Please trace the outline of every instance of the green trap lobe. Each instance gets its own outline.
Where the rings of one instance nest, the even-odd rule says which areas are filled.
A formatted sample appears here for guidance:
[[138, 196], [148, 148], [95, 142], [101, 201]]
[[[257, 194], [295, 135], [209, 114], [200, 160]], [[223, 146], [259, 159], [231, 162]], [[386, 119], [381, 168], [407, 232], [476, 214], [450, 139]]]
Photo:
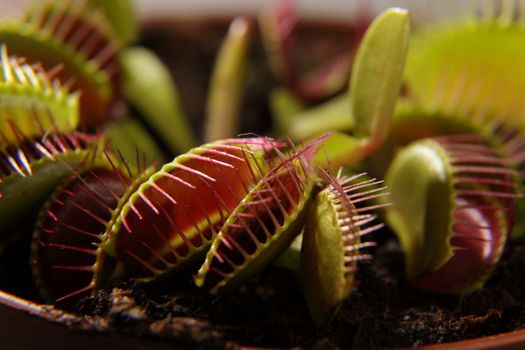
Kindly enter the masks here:
[[21, 58], [9, 56], [5, 45], [1, 45], [0, 93], [0, 126], [0, 145], [13, 143], [22, 138], [29, 138], [48, 133], [68, 132], [73, 130], [77, 127], [79, 118], [78, 107], [78, 94], [71, 93], [56, 80], [50, 79], [50, 73], [35, 65], [22, 61]]
[[419, 103], [427, 110], [452, 115], [458, 115], [479, 123], [493, 122], [504, 123], [520, 128], [524, 127], [522, 115], [525, 111], [522, 98], [525, 87], [525, 70], [515, 63], [525, 60], [525, 47], [523, 40], [525, 26], [521, 18], [509, 24], [493, 19], [469, 19], [460, 21], [435, 24], [415, 33], [407, 59], [405, 79], [409, 96]]
[[388, 134], [391, 119], [401, 86], [404, 65], [407, 51], [410, 25], [410, 19], [407, 11], [400, 8], [392, 8], [385, 11], [374, 20], [367, 31], [357, 52], [350, 83], [351, 107], [351, 114], [355, 119], [355, 135], [364, 138], [369, 138], [371, 144], [377, 147], [382, 143]]
[[377, 216], [369, 213], [377, 209], [377, 205], [373, 205], [369, 201], [385, 196], [384, 187], [377, 187], [382, 182], [374, 179], [363, 179], [364, 174], [339, 178], [320, 168], [320, 173], [324, 181], [324, 189], [316, 195], [316, 199], [310, 210], [303, 234], [303, 239], [301, 253], [301, 278], [307, 304], [314, 322], [319, 329], [327, 327], [336, 314], [341, 304], [350, 294], [356, 286], [355, 277], [358, 261], [369, 259], [370, 255], [363, 253], [364, 248], [376, 245], [371, 241], [362, 242], [362, 237], [382, 227], [382, 224], [372, 224]]
[[[167, 164], [137, 189], [124, 206], [113, 234], [109, 239], [115, 241], [115, 252], [118, 259], [125, 263], [128, 275], [145, 281], [165, 272], [180, 268], [198, 252], [207, 248], [227, 217], [262, 175], [265, 167], [262, 163], [260, 145], [242, 144], [250, 141], [246, 139], [233, 140], [236, 144], [220, 142], [198, 147]], [[269, 141], [265, 141], [269, 147]]]
[[47, 70], [62, 64], [62, 68], [58, 73], [57, 77], [66, 85], [71, 85], [71, 89], [83, 91], [80, 100], [82, 122], [88, 125], [95, 125], [107, 117], [110, 104], [114, 95], [118, 89], [118, 64], [116, 56], [119, 46], [112, 36], [111, 32], [100, 13], [87, 10], [81, 3], [74, 4], [70, 2], [62, 4], [47, 4], [30, 10], [23, 19], [3, 23], [0, 27], [0, 41], [6, 44], [11, 52], [33, 61], [39, 61]]
[[508, 162], [494, 150], [484, 144], [481, 138], [475, 135], [455, 135], [423, 140], [410, 145], [401, 151], [394, 161], [387, 174], [387, 182], [392, 191], [392, 200], [394, 204], [387, 214], [387, 220], [398, 236], [406, 255], [407, 278], [418, 288], [441, 293], [466, 293], [481, 287], [501, 257], [504, 245], [512, 227], [512, 215], [510, 210], [519, 196], [516, 192], [516, 172], [508, 167]]
[[321, 142], [327, 138], [322, 136], [322, 141], [318, 140], [307, 146], [303, 149], [281, 160], [257, 185], [242, 201], [225, 223], [207, 255], [206, 259], [195, 278], [196, 285], [206, 288], [212, 293], [228, 290], [250, 278], [265, 267], [287, 247], [298, 233], [302, 227], [312, 190], [314, 179], [311, 161]]

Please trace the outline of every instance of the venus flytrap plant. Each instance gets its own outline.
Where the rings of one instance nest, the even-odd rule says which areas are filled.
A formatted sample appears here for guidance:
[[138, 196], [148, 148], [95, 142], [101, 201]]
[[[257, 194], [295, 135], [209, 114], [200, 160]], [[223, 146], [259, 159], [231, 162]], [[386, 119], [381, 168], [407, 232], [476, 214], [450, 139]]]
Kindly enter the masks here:
[[[99, 141], [97, 137], [73, 132], [78, 123], [78, 94], [69, 92], [68, 88], [63, 86], [53, 76], [56, 72], [45, 71], [38, 63], [34, 64], [17, 57], [8, 55], [6, 45], [1, 46], [0, 97], [0, 178], [0, 228], [3, 233], [1, 241], [13, 239], [17, 232], [12, 225], [16, 223], [20, 224], [20, 218], [31, 213], [38, 207], [53, 188], [70, 173], [69, 167], [74, 167], [82, 163], [87, 156], [93, 151]], [[24, 220], [28, 226], [32, 220]]]
[[[176, 89], [161, 61], [145, 48], [120, 49], [119, 40], [127, 44], [135, 38], [134, 20], [120, 19], [119, 9], [129, 10], [128, 0], [106, 4], [95, 0], [85, 3], [47, 4], [27, 15], [23, 30], [1, 23], [0, 35], [12, 41], [17, 49], [64, 61], [63, 71], [81, 80], [80, 89], [99, 98], [93, 124], [103, 121], [121, 82], [115, 71], [120, 70], [124, 97], [158, 133], [171, 152], [184, 153], [158, 169], [138, 160], [132, 165], [98, 145], [98, 137], [71, 132], [77, 122], [75, 96], [48, 76], [44, 70], [2, 53], [3, 77], [8, 86], [15, 84], [44, 107], [54, 119], [42, 119], [34, 129], [17, 115], [25, 114], [18, 99], [5, 98], [22, 112], [9, 116], [9, 133], [0, 144], [0, 229], [15, 225], [14, 218], [38, 207], [54, 187], [64, 179], [40, 212], [32, 248], [35, 278], [45, 301], [66, 306], [107, 286], [111, 277], [142, 284], [157, 282], [172, 284], [187, 283], [180, 272], [196, 272], [194, 283], [213, 294], [227, 292], [263, 270], [303, 231], [300, 268], [302, 286], [313, 321], [318, 328], [327, 328], [342, 304], [356, 286], [357, 261], [369, 259], [366, 248], [375, 244], [362, 237], [381, 228], [373, 211], [388, 205], [381, 182], [361, 176], [335, 176], [321, 167], [328, 163], [351, 165], [375, 152], [383, 143], [401, 145], [413, 140], [442, 133], [474, 132], [484, 135], [495, 129], [500, 138], [486, 145], [482, 136], [443, 136], [414, 143], [399, 153], [387, 174], [394, 204], [386, 216], [407, 254], [407, 275], [414, 286], [434, 292], [465, 293], [480, 287], [498, 262], [512, 224], [512, 208], [517, 198], [516, 172], [508, 167], [512, 160], [523, 166], [525, 143], [514, 121], [494, 117], [492, 103], [479, 102], [474, 92], [457, 88], [468, 84], [460, 77], [452, 92], [432, 98], [432, 109], [421, 103], [422, 117], [418, 117], [412, 100], [405, 114], [398, 103], [408, 39], [409, 15], [404, 9], [388, 9], [371, 24], [357, 53], [348, 93], [307, 111], [290, 91], [280, 90], [278, 111], [283, 115], [281, 131], [291, 130], [294, 138], [309, 140], [327, 128], [340, 130], [299, 147], [262, 137], [225, 139], [192, 148], [196, 143], [184, 118]], [[291, 62], [292, 31], [296, 24], [292, 1], [281, 1], [280, 8], [261, 20], [274, 70], [290, 85], [290, 90], [309, 101], [327, 96], [347, 83], [350, 52], [344, 52], [335, 61], [304, 79]], [[235, 20], [223, 44], [209, 89], [209, 140], [233, 134], [242, 90], [242, 65], [246, 63], [251, 30], [245, 20]], [[440, 104], [457, 107], [461, 96], [475, 105], [475, 122], [448, 117], [448, 113], [465, 112], [468, 108], [440, 110]], [[117, 150], [123, 135], [141, 135], [137, 128], [128, 133], [120, 125], [139, 125], [136, 119], [123, 119], [108, 132]], [[443, 92], [437, 88], [420, 96], [415, 83], [408, 88], [414, 100]], [[60, 124], [71, 110], [71, 129]], [[88, 6], [99, 8], [110, 19], [109, 23]], [[474, 84], [484, 97], [489, 94], [484, 86]], [[27, 43], [34, 43], [39, 50], [31, 51]], [[158, 149], [147, 154], [158, 159]], [[490, 109], [489, 117], [476, 118]], [[515, 113], [511, 107], [498, 113]], [[177, 131], [169, 130], [175, 122]]]
[[304, 222], [306, 212], [312, 197], [313, 186], [316, 179], [312, 159], [316, 152], [328, 135], [324, 135], [297, 151], [293, 150], [291, 155], [280, 154], [278, 163], [265, 173], [261, 173], [261, 178], [257, 184], [242, 200], [234, 210], [221, 228], [208, 253], [205, 260], [195, 278], [196, 285], [205, 288], [214, 294], [228, 290], [246, 281], [258, 273], [283, 252], [300, 232]]
[[467, 117], [481, 123], [488, 121], [504, 122], [514, 127], [523, 128], [523, 105], [521, 101], [522, 92], [525, 85], [525, 72], [513, 63], [521, 60], [525, 53], [525, 47], [521, 40], [525, 32], [524, 20], [520, 17], [511, 1], [503, 1], [513, 13], [503, 12], [499, 14], [486, 9], [479, 17], [472, 16], [466, 19], [434, 24], [415, 32], [412, 45], [408, 57], [405, 79], [408, 91], [408, 97], [426, 110], [439, 112], [443, 114]]
[[36, 283], [43, 299], [50, 303], [58, 303], [64, 306], [71, 305], [81, 297], [92, 293], [106, 283], [114, 263], [104, 255], [100, 245], [114, 212], [128, 191], [139, 181], [151, 173], [152, 169], [139, 169], [138, 173], [133, 172], [124, 159], [105, 151], [93, 155], [85, 164], [57, 188], [41, 209], [33, 237], [32, 250], [32, 265]]
[[387, 212], [387, 221], [398, 236], [406, 256], [406, 278], [416, 287], [434, 292], [447, 293], [464, 293], [480, 288], [489, 276], [500, 258], [512, 225], [512, 210], [515, 200], [520, 197], [516, 192], [516, 172], [508, 167], [509, 161], [499, 155], [497, 151], [486, 145], [479, 135], [457, 135], [422, 140], [409, 145], [398, 154], [387, 173], [386, 181], [392, 192], [391, 199], [394, 204]]
[[89, 126], [94, 126], [107, 118], [111, 104], [118, 90], [118, 63], [116, 59], [116, 55], [120, 45], [102, 14], [96, 10], [90, 9], [85, 1], [73, 1], [69, 0], [65, 2], [46, 2], [30, 8], [18, 20], [3, 21], [0, 27], [0, 40], [7, 45], [10, 51], [26, 58], [39, 60], [48, 70], [57, 65], [63, 65], [58, 77], [64, 84], [82, 92], [80, 100], [82, 123]]
[[[364, 158], [375, 151], [384, 141], [388, 133], [390, 122], [401, 85], [402, 75], [408, 42], [410, 23], [409, 15], [406, 10], [394, 8], [385, 11], [375, 19], [367, 30], [357, 51], [350, 80], [349, 97], [343, 98], [339, 97], [313, 112], [306, 118], [293, 118], [287, 123], [291, 130], [299, 130], [300, 136], [313, 135], [325, 131], [327, 127], [332, 128], [336, 126], [344, 131], [351, 126], [352, 130], [352, 136], [341, 132], [333, 133], [333, 139], [327, 141], [324, 147], [334, 165], [338, 166], [355, 162]], [[319, 155], [318, 162], [326, 161], [324, 155]], [[348, 106], [348, 114], [344, 106], [345, 99]], [[298, 126], [304, 122], [310, 124]], [[386, 63], [383, 57], [388, 57]]]
[[[518, 169], [522, 169], [525, 159], [522, 152], [525, 138], [521, 102], [521, 93], [525, 81], [522, 70], [518, 67], [511, 69], [512, 63], [525, 54], [525, 48], [521, 42], [524, 32], [524, 21], [513, 1], [504, 1], [504, 6], [497, 10], [488, 2], [479, 16], [472, 16], [466, 19], [432, 25], [415, 33], [413, 38], [414, 43], [409, 52], [406, 71], [404, 80], [407, 92], [402, 102], [403, 108], [394, 119], [393, 134], [398, 130], [402, 136], [405, 129], [421, 129], [422, 124], [429, 132], [424, 135], [412, 133], [412, 139], [443, 134], [456, 127], [456, 132], [475, 132], [486, 136], [501, 144], [501, 149], [515, 164]], [[522, 237], [525, 232], [521, 213], [525, 205], [522, 199], [515, 208], [517, 221], [513, 234], [514, 238]], [[390, 157], [384, 154], [392, 151], [395, 146], [380, 152], [382, 160]], [[399, 137], [392, 135], [391, 139], [398, 143]], [[522, 184], [525, 178], [520, 174]]]
[[[229, 275], [232, 280], [242, 279], [248, 269], [254, 273], [286, 246], [302, 226], [301, 216], [310, 197], [315, 178], [310, 161], [326, 135], [315, 142], [286, 156], [278, 148], [284, 146], [266, 138], [251, 138], [223, 140], [196, 148], [167, 164], [158, 172], [147, 171], [131, 184], [133, 174], [126, 162], [121, 166], [106, 153], [106, 158], [85, 166], [64, 185], [58, 188], [41, 212], [33, 244], [33, 259], [35, 263], [35, 276], [46, 300], [68, 305], [83, 295], [93, 293], [104, 285], [111, 273], [143, 283], [153, 281], [168, 274], [186, 269], [196, 262], [211, 244], [219, 245], [232, 240], [223, 237], [225, 231], [237, 226], [231, 222], [248, 217], [239, 213], [247, 206], [248, 212], [257, 208], [263, 211], [251, 218], [257, 221], [247, 226], [248, 232], [237, 231], [235, 245], [246, 243], [242, 236], [266, 233], [266, 239], [261, 239], [259, 250], [251, 259], [246, 259], [244, 266], [238, 268], [243, 271]], [[72, 282], [56, 287], [56, 282], [65, 278]], [[263, 225], [264, 231], [257, 230], [257, 224]]]
[[108, 255], [116, 258], [122, 264], [124, 276], [140, 282], [147, 282], [167, 274], [186, 268], [197, 260], [211, 244], [219, 229], [239, 202], [267, 170], [266, 159], [274, 152], [275, 142], [266, 138], [242, 138], [223, 140], [197, 147], [167, 163], [157, 172], [153, 174], [136, 189], [130, 195], [114, 218], [114, 222], [103, 242], [103, 247]]
[[[27, 216], [31, 216], [43, 203], [55, 187], [71, 174], [71, 169], [81, 165], [96, 149], [99, 142], [97, 137], [79, 133], [71, 133], [67, 134], [52, 134], [34, 138], [26, 138], [22, 136], [18, 142], [3, 147], [0, 153], [0, 230], [1, 234], [0, 245], [12, 240], [23, 231], [22, 227], [33, 224]], [[15, 230], [15, 225], [19, 226]]]
[[310, 212], [306, 221], [303, 235], [301, 255], [301, 279], [307, 303], [313, 320], [318, 328], [325, 328], [335, 316], [341, 304], [355, 288], [357, 283], [355, 277], [358, 261], [370, 259], [371, 255], [364, 253], [363, 249], [376, 245], [371, 241], [362, 241], [362, 237], [367, 235], [381, 228], [384, 224], [372, 224], [377, 215], [369, 213], [389, 204], [370, 205], [365, 202], [388, 194], [384, 191], [387, 187], [378, 187], [382, 182], [375, 179], [363, 179], [364, 173], [347, 177], [335, 176], [321, 168], [319, 172], [322, 179], [322, 188], [316, 196], [314, 204], [309, 208]]
[[[407, 256], [407, 277], [417, 287], [436, 292], [463, 293], [479, 288], [488, 277], [498, 260], [512, 224], [510, 220], [514, 200], [488, 199], [489, 196], [516, 197], [516, 193], [498, 194], [498, 190], [504, 192], [515, 192], [517, 184], [508, 179], [485, 179], [486, 174], [473, 174], [469, 180], [481, 198], [457, 198], [451, 205], [451, 184], [467, 180], [459, 175], [444, 171], [443, 160], [436, 160], [431, 154], [442, 154], [416, 144], [401, 152], [388, 171], [389, 184], [395, 193], [392, 198], [394, 205], [388, 215], [390, 225], [398, 235]], [[523, 143], [518, 132], [511, 127], [518, 119], [509, 123], [504, 118], [512, 104], [504, 104], [506, 109], [498, 109], [499, 99], [485, 96], [497, 86], [499, 94], [512, 99], [514, 86], [509, 86], [505, 79], [492, 79], [492, 85], [486, 79], [492, 75], [476, 74], [489, 70], [494, 61], [485, 57], [491, 56], [513, 57], [503, 44], [512, 39], [519, 28], [509, 28], [510, 22], [502, 23], [492, 17], [488, 23], [471, 22], [458, 25], [443, 25], [437, 32], [430, 29], [410, 51], [407, 67], [407, 80], [410, 102], [405, 100], [398, 104], [389, 138], [381, 151], [374, 155], [368, 165], [380, 176], [378, 169], [388, 164], [399, 147], [414, 140], [430, 136], [474, 132], [480, 135], [489, 135], [494, 145], [509, 158], [505, 166], [510, 168], [512, 161], [519, 163]], [[486, 46], [486, 31], [495, 31], [487, 37], [507, 37], [492, 46]], [[502, 167], [501, 173], [510, 176], [511, 170]], [[415, 181], [408, 181], [410, 174], [418, 174]], [[481, 51], [472, 64], [472, 53]], [[463, 36], [479, 38], [479, 44]], [[472, 145], [470, 151], [480, 151], [479, 147]], [[463, 152], [464, 161], [468, 161], [468, 152]], [[499, 65], [495, 71], [502, 70], [505, 65]], [[501, 77], [512, 74], [508, 69]], [[503, 188], [489, 188], [500, 184]], [[427, 203], [422, 211], [420, 203]], [[455, 212], [454, 205], [462, 209]], [[511, 49], [520, 51], [515, 45]], [[419, 180], [423, 185], [418, 189]], [[473, 154], [471, 161], [476, 162]]]
[[32, 137], [44, 134], [50, 130], [65, 132], [72, 131], [77, 127], [79, 119], [78, 106], [78, 94], [70, 92], [67, 87], [62, 86], [59, 81], [53, 78], [53, 72], [44, 71], [39, 64], [31, 64], [18, 57], [9, 55], [6, 46], [2, 45], [0, 49], [0, 60], [1, 64], [0, 77], [0, 145], [5, 145], [16, 142], [21, 135]]

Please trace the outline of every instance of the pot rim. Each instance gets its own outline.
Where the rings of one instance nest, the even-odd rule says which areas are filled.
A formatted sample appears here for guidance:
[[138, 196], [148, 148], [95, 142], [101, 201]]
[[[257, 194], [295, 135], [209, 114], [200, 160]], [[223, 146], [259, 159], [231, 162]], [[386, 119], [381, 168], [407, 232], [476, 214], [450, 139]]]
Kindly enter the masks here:
[[[93, 319], [72, 314], [58, 309], [50, 305], [35, 303], [0, 290], [0, 326], [9, 323], [14, 327], [18, 321], [28, 334], [32, 334], [32, 330], [36, 327], [42, 327], [43, 321], [59, 327], [53, 332], [46, 339], [38, 339], [40, 345], [56, 344], [56, 331], [68, 338], [68, 342], [72, 339], [80, 337], [84, 343], [88, 339], [90, 334], [103, 335], [104, 327]], [[522, 349], [525, 342], [525, 329], [515, 330], [515, 331], [477, 338], [446, 343], [427, 345], [418, 348], [425, 350], [449, 350], [453, 349], [468, 350], [482, 350], [497, 349], [501, 350]], [[96, 343], [118, 345], [128, 347], [133, 337], [112, 333], [96, 339]], [[239, 347], [240, 350], [252, 350], [256, 347]], [[153, 342], [147, 346], [157, 348]], [[162, 348], [167, 344], [158, 344]], [[407, 348], [396, 348], [399, 350]], [[59, 347], [53, 346], [58, 350]], [[142, 346], [144, 344], [141, 338]]]

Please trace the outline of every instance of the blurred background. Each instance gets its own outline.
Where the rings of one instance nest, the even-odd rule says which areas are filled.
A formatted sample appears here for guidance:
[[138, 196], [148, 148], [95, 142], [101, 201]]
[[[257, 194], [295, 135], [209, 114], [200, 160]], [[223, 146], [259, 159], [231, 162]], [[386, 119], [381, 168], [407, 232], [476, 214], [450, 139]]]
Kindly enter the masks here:
[[[475, 8], [483, 4], [485, 0], [468, 0], [464, 1], [440, 0], [419, 1], [415, 0], [326, 0], [322, 1], [316, 0], [298, 0], [300, 14], [304, 17], [311, 17], [328, 16], [340, 19], [352, 18], [359, 9], [366, 8], [377, 12], [388, 7], [399, 6], [411, 9], [415, 17], [420, 19], [444, 17], [459, 13], [463, 13], [469, 9]], [[192, 1], [182, 0], [135, 0], [139, 14], [144, 17], [165, 15], [167, 13], [175, 13], [181, 16], [196, 16], [204, 13], [218, 15], [245, 14], [254, 13], [263, 8], [270, 6], [275, 0], [196, 0]]]
[[[477, 11], [477, 8], [494, 2], [494, 0], [466, 0], [462, 1], [444, 0], [354, 0], [298, 0], [298, 6], [302, 18], [323, 17], [328, 17], [340, 19], [351, 20], [360, 14], [362, 9], [370, 10], [374, 14], [386, 8], [395, 6], [404, 7], [410, 9], [417, 23], [431, 19], [455, 16], [468, 12]], [[261, 9], [269, 7], [276, 0], [195, 0], [191, 1], [183, 0], [135, 0], [138, 14], [141, 18], [153, 18], [173, 16], [180, 17], [210, 16], [210, 15], [222, 17], [234, 14], [255, 14]], [[0, 18], [12, 16], [19, 9], [29, 2], [42, 0], [0, 0]], [[518, 0], [518, 4], [525, 2], [524, 0]]]

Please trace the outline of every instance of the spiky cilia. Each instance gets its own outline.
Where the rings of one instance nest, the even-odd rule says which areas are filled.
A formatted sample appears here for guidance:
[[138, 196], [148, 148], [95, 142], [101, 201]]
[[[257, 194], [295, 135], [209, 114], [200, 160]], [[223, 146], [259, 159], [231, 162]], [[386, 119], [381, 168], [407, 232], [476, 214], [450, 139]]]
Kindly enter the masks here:
[[374, 204], [370, 202], [386, 195], [385, 187], [378, 187], [382, 182], [375, 179], [367, 179], [363, 173], [347, 177], [335, 176], [321, 168], [319, 172], [322, 178], [322, 189], [316, 196], [304, 227], [301, 255], [301, 279], [307, 303], [313, 320], [317, 327], [322, 328], [326, 327], [335, 316], [341, 304], [355, 288], [357, 283], [355, 277], [358, 261], [370, 259], [371, 255], [364, 252], [365, 248], [376, 245], [373, 241], [362, 241], [362, 237], [382, 228], [383, 224], [373, 224], [376, 217], [372, 212], [390, 203]]
[[51, 132], [68, 132], [73, 130], [77, 127], [79, 118], [78, 107], [78, 94], [69, 92], [68, 88], [61, 86], [59, 81], [53, 78], [57, 71], [46, 71], [37, 63], [24, 62], [24, 59], [14, 56], [9, 56], [6, 45], [0, 45], [0, 145], [5, 145], [13, 143], [23, 135], [27, 137], [33, 137]]
[[523, 128], [522, 117], [523, 113], [522, 92], [525, 85], [525, 71], [512, 63], [525, 59], [525, 46], [521, 39], [525, 33], [524, 19], [519, 15], [517, 7], [510, 5], [511, 12], [499, 12], [481, 13], [481, 18], [473, 16], [460, 20], [449, 21], [428, 26], [414, 35], [407, 61], [405, 80], [409, 98], [414, 100], [427, 110], [474, 119], [478, 122], [495, 121], [499, 123], [503, 121], [514, 127], [519, 126]]
[[260, 180], [254, 188], [243, 198], [222, 227], [194, 280], [197, 285], [215, 293], [230, 289], [252, 277], [266, 266], [289, 246], [302, 228], [316, 178], [312, 160], [321, 145], [329, 136], [323, 135], [297, 151], [293, 146], [291, 154], [285, 155], [281, 154], [279, 160]]
[[93, 168], [66, 181], [51, 197], [47, 204], [41, 211], [33, 239], [32, 256], [33, 271], [43, 299], [51, 303], [63, 301], [71, 302], [84, 294], [88, 294], [93, 288], [93, 278], [96, 264], [103, 264], [103, 259], [97, 260], [97, 248], [101, 240], [101, 235], [105, 230], [107, 222], [111, 218], [112, 210], [127, 187], [128, 181], [121, 182], [121, 175], [112, 170], [101, 168]]
[[126, 277], [145, 282], [167, 273], [179, 271], [191, 263], [205, 252], [215, 237], [217, 232], [236, 206], [266, 171], [266, 158], [275, 153], [276, 143], [268, 138], [244, 138], [223, 140], [197, 147], [167, 163], [156, 173], [152, 175], [132, 193], [114, 218], [114, 223], [103, 244], [108, 255], [116, 257], [123, 264]]
[[458, 135], [432, 138], [413, 143], [400, 152], [389, 169], [386, 180], [392, 191], [392, 205], [387, 214], [387, 220], [400, 239], [406, 255], [407, 278], [418, 288], [441, 293], [465, 293], [481, 287], [500, 258], [512, 225], [512, 210], [515, 200], [520, 197], [516, 192], [516, 171], [509, 167], [509, 162], [490, 147], [478, 135]]
[[[138, 168], [135, 173], [120, 153], [116, 155], [105, 150], [94, 155], [77, 171], [55, 190], [41, 210], [33, 237], [32, 254], [33, 272], [42, 297], [48, 302], [69, 305], [83, 296], [94, 292], [105, 285], [114, 268], [114, 262], [105, 255], [100, 245], [107, 230], [111, 227], [113, 214], [125, 200], [130, 191], [136, 188], [152, 171], [151, 167], [147, 168], [137, 160]], [[60, 283], [66, 279], [69, 283]]]
[[0, 40], [8, 46], [9, 50], [15, 54], [40, 62], [48, 69], [58, 65], [63, 65], [58, 77], [65, 85], [82, 92], [80, 99], [81, 113], [81, 120], [84, 125], [93, 126], [107, 118], [109, 109], [118, 87], [118, 63], [116, 57], [119, 45], [104, 17], [98, 10], [94, 10], [88, 7], [85, 1], [77, 1], [70, 0], [62, 2], [53, 2], [47, 1], [37, 6], [30, 7], [26, 13], [19, 19], [15, 21], [5, 21], [0, 26]]
[[19, 141], [4, 147], [0, 152], [0, 229], [1, 235], [0, 242], [9, 238], [21, 230], [13, 230], [9, 228], [16, 224], [24, 227], [32, 224], [31, 220], [23, 216], [30, 214], [42, 204], [53, 189], [57, 185], [71, 174], [72, 170], [79, 166], [95, 152], [96, 148], [100, 142], [98, 137], [79, 133], [71, 133], [69, 134], [56, 134], [46, 135], [35, 138], [25, 138], [22, 134]]

